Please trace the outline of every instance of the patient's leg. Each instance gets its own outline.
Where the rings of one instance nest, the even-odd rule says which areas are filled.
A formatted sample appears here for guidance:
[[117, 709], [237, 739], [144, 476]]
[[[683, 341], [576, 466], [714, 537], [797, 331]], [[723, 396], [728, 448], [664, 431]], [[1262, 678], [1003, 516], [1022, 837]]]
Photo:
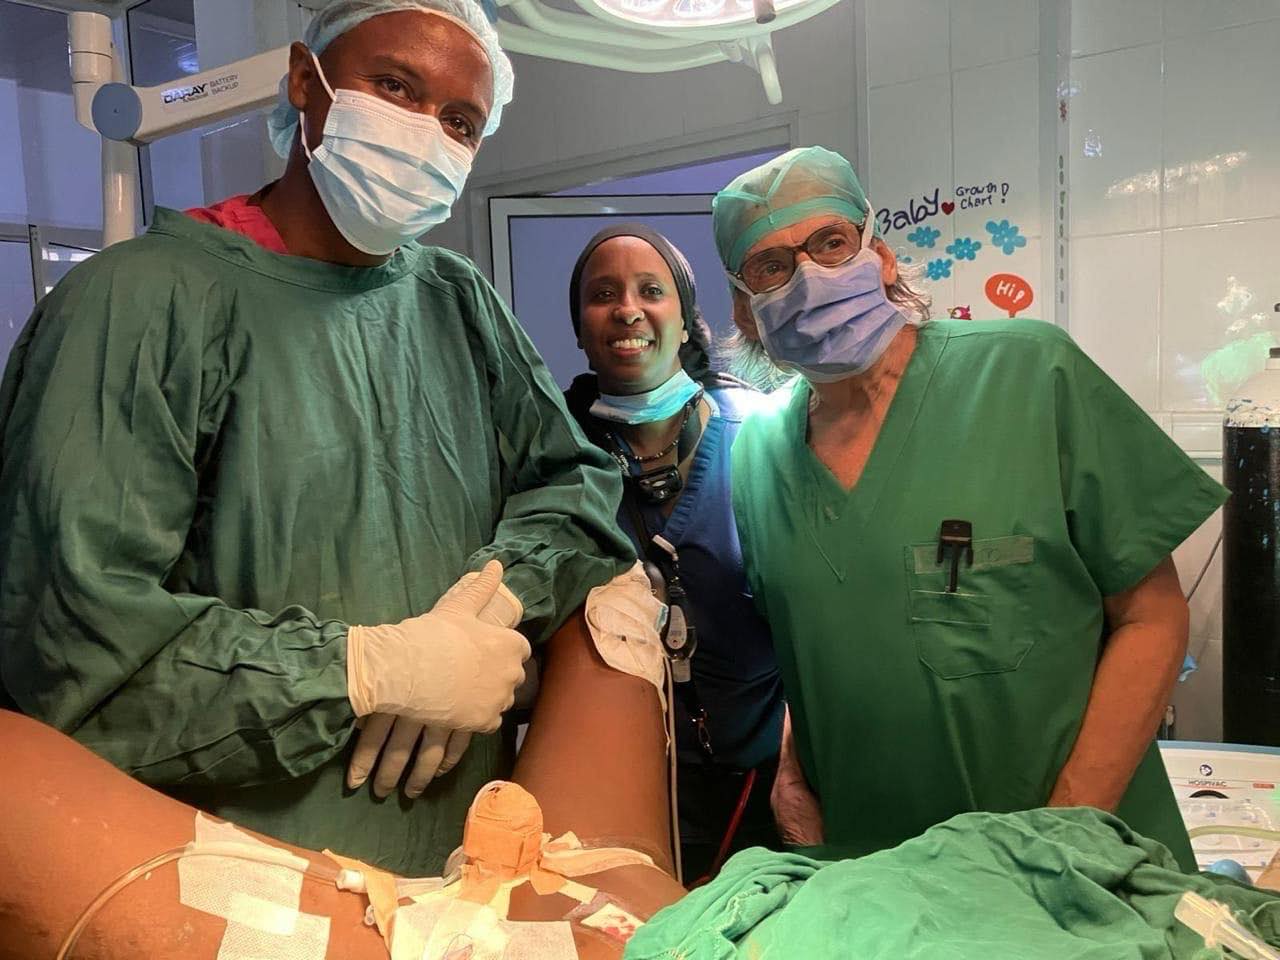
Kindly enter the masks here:
[[[20, 715], [0, 711], [0, 753], [8, 787], [0, 793], [0, 863], [7, 869], [0, 890], [0, 959], [51, 958], [79, 913], [117, 876], [156, 855], [193, 840], [194, 810], [139, 784], [64, 735]], [[666, 846], [664, 746], [656, 695], [643, 681], [612, 672], [596, 657], [580, 618], [575, 618], [552, 639], [544, 690], [517, 777], [542, 803], [547, 831], [575, 830], [584, 841], [624, 841], [662, 859]], [[74, 956], [116, 960], [216, 957], [226, 922], [180, 905], [176, 865], [154, 869], [106, 905], [87, 930]], [[328, 958], [383, 960], [387, 952], [377, 932], [363, 925], [364, 899], [307, 879], [302, 888], [300, 911], [331, 918]], [[629, 867], [582, 879], [627, 904], [633, 912], [646, 917], [681, 894], [679, 886], [654, 868]], [[561, 897], [519, 897], [513, 899], [511, 919], [555, 919], [571, 905]], [[617, 957], [620, 948], [591, 939], [578, 942], [582, 958]], [[316, 863], [329, 864], [321, 855], [268, 840]]]
[[[16, 714], [0, 712], [0, 746], [10, 787], [0, 793], [0, 860], [6, 867], [7, 880], [0, 889], [0, 958], [51, 958], [79, 914], [117, 875], [165, 851], [193, 840], [195, 810], [141, 785], [56, 730]], [[178, 870], [173, 864], [156, 869], [108, 903], [87, 930], [73, 956], [103, 958], [215, 958], [226, 921], [179, 905]], [[359, 898], [310, 880], [303, 884], [300, 911], [331, 916], [330, 957], [385, 958], [386, 951], [377, 932], [363, 926], [364, 907]], [[325, 858], [271, 840], [317, 863]]]
[[[512, 778], [536, 796], [543, 810], [545, 830], [555, 836], [571, 830], [587, 844], [625, 846], [649, 854], [665, 873], [646, 867], [623, 867], [584, 881], [617, 896], [644, 919], [685, 893], [672, 877], [665, 724], [656, 689], [647, 682], [609, 668], [597, 654], [582, 617], [574, 617], [551, 639], [539, 700]], [[533, 904], [524, 887], [513, 898], [513, 906], [522, 905], [529, 910], [546, 909], [551, 898], [538, 898], [543, 904]]]

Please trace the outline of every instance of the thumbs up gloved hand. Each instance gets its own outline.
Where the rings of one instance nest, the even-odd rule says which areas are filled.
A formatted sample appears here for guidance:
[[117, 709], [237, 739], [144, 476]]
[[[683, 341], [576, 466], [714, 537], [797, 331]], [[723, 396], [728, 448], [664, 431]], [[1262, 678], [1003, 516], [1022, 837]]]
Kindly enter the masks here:
[[502, 713], [512, 705], [515, 689], [524, 679], [523, 662], [531, 655], [527, 640], [513, 629], [524, 613], [518, 600], [501, 585], [502, 565], [493, 560], [478, 574], [469, 574], [452, 587], [428, 613], [390, 625], [350, 628], [348, 635], [348, 694], [357, 717], [369, 716], [361, 732], [348, 772], [348, 785], [354, 788], [364, 782], [382, 752], [373, 789], [381, 797], [393, 791], [421, 737], [416, 762], [404, 789], [408, 796], [417, 797], [437, 773], [444, 773], [458, 762], [468, 745], [471, 731], [488, 732], [499, 728]]

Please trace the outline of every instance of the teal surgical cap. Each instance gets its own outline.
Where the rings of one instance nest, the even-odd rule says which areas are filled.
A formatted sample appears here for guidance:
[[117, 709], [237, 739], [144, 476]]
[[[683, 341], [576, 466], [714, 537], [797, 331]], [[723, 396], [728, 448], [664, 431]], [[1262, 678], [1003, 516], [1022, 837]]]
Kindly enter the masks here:
[[[513, 98], [514, 75], [510, 61], [501, 48], [496, 30], [478, 0], [332, 0], [309, 24], [303, 39], [308, 48], [318, 56], [335, 39], [367, 20], [383, 14], [407, 11], [417, 11], [441, 15], [457, 23], [477, 38], [487, 56], [493, 75], [493, 104], [483, 133], [486, 137], [498, 129], [503, 109]], [[287, 77], [281, 81], [278, 103], [268, 118], [268, 130], [275, 152], [285, 159], [289, 156], [298, 122], [298, 113], [287, 100]]]
[[866, 195], [849, 162], [839, 154], [821, 147], [815, 146], [791, 150], [737, 177], [713, 199], [713, 227], [717, 249], [726, 268], [735, 273], [740, 270], [747, 251], [765, 235], [815, 215], [834, 214], [846, 217], [852, 222], [862, 225], [870, 208]]

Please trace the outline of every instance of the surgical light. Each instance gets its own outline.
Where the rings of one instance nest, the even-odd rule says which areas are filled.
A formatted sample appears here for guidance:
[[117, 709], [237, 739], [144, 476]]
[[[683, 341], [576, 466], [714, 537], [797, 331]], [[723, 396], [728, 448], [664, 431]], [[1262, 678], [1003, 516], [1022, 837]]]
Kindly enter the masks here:
[[721, 62], [743, 63], [759, 73], [769, 103], [778, 104], [783, 99], [772, 42], [775, 32], [810, 18], [832, 7], [841, 0], [573, 0], [554, 5], [548, 0], [497, 0], [497, 28], [504, 47], [511, 52], [635, 73], [656, 73], [686, 69]]

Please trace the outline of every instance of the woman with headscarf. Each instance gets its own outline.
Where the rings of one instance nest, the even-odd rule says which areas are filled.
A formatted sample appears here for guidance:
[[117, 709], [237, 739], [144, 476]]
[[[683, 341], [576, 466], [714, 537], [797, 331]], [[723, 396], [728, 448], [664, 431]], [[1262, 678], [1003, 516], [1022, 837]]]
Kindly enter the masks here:
[[685, 257], [665, 237], [639, 224], [625, 224], [601, 230], [584, 248], [573, 271], [569, 291], [571, 320], [592, 372], [576, 378], [565, 398], [591, 440], [611, 454], [625, 481], [619, 517], [653, 579], [661, 579], [671, 611], [664, 641], [673, 666], [679, 808], [685, 879], [707, 875], [733, 849], [776, 842], [767, 802], [777, 758], [783, 709], [779, 679], [768, 630], [747, 592], [730, 498], [729, 454], [742, 419], [758, 396], [743, 383], [712, 370], [709, 329], [697, 308], [693, 273]]

